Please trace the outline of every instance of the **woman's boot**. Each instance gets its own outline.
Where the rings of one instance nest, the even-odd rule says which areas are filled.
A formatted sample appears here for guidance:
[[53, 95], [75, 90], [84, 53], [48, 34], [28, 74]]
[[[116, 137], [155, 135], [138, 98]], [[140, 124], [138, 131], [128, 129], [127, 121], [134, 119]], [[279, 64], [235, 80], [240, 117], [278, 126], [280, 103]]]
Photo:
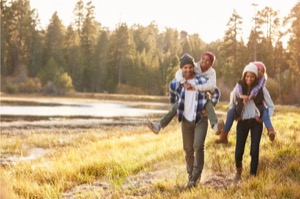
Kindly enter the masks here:
[[238, 168], [236, 168], [237, 170], [235, 177], [235, 181], [237, 181], [241, 180], [242, 171], [242, 167]]
[[223, 144], [228, 144], [228, 132], [226, 132], [222, 131], [218, 140], [217, 140], [214, 142], [218, 144], [225, 143]]

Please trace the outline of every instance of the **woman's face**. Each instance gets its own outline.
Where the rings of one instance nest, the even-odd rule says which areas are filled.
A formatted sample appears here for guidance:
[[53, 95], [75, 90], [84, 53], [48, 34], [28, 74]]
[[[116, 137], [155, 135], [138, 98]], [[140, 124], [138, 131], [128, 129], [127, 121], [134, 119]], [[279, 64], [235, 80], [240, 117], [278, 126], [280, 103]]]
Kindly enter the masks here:
[[256, 79], [256, 75], [254, 73], [250, 72], [246, 72], [245, 79], [245, 81], [248, 86], [252, 86]]

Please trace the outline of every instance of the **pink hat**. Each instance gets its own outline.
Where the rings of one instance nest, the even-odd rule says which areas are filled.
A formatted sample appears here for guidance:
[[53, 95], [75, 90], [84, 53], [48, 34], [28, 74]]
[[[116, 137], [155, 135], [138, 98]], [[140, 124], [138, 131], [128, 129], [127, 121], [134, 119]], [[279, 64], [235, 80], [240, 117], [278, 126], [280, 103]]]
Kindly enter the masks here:
[[213, 66], [215, 60], [215, 56], [212, 52], [206, 51], [208, 52], [204, 52], [201, 56], [202, 57], [205, 55], [207, 55], [210, 59], [212, 63]]
[[266, 73], [266, 68], [264, 64], [262, 63], [264, 62], [256, 61], [252, 63], [259, 69], [264, 70], [264, 73]]

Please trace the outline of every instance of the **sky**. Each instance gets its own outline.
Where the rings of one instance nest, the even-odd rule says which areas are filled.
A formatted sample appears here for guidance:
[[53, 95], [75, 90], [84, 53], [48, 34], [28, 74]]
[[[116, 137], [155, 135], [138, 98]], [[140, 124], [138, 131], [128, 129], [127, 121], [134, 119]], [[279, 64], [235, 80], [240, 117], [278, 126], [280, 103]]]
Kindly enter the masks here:
[[[95, 19], [100, 22], [102, 27], [106, 27], [113, 31], [118, 23], [125, 23], [129, 26], [136, 24], [146, 26], [154, 21], [163, 32], [165, 27], [176, 29], [179, 31], [185, 30], [188, 34], [198, 34], [203, 41], [209, 43], [218, 39], [222, 39], [225, 33], [227, 24], [234, 10], [242, 17], [243, 21], [242, 27], [244, 35], [244, 39], [248, 38], [252, 25], [252, 19], [254, 16], [255, 10], [252, 4], [258, 4], [256, 9], [260, 10], [267, 6], [278, 12], [280, 17], [284, 17], [288, 15], [290, 11], [299, 0], [204, 0], [128, 0], [92, 0], [95, 7]], [[67, 26], [74, 22], [74, 16], [73, 11], [78, 0], [30, 0], [31, 9], [37, 9], [42, 28], [46, 28], [55, 10], [65, 26]], [[89, 0], [84, 0], [85, 4]]]

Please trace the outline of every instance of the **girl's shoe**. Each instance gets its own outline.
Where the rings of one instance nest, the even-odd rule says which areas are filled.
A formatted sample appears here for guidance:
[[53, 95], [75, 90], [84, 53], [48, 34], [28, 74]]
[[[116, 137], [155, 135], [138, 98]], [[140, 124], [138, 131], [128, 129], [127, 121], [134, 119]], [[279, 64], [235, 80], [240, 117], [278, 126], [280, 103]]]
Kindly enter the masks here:
[[270, 141], [274, 141], [276, 135], [276, 131], [275, 133], [274, 128], [271, 127], [271, 128], [266, 129], [268, 130], [268, 134]]

